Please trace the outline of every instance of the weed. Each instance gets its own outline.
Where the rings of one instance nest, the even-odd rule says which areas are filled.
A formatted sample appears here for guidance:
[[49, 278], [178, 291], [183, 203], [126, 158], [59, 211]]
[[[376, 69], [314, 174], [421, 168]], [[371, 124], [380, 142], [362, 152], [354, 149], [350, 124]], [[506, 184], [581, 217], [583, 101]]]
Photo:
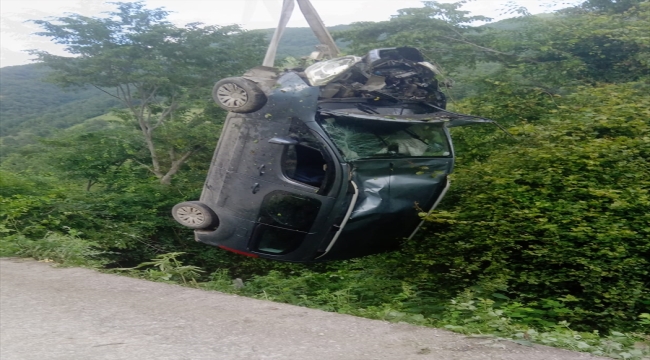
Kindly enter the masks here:
[[133, 268], [122, 268], [114, 270], [122, 271], [126, 270], [131, 271], [147, 268], [139, 273], [145, 278], [155, 281], [170, 282], [176, 282], [185, 285], [191, 285], [198, 288], [197, 280], [204, 271], [197, 266], [189, 265], [185, 265], [177, 258], [185, 253], [181, 252], [173, 252], [160, 255], [148, 262], [144, 262]]
[[73, 229], [66, 228], [67, 234], [55, 232], [47, 232], [44, 237], [35, 240], [28, 238], [21, 234], [12, 234], [7, 231], [2, 232], [5, 234], [0, 241], [0, 256], [13, 256], [30, 257], [39, 260], [51, 260], [63, 266], [76, 266], [97, 268], [105, 265], [106, 261], [102, 260], [100, 257], [108, 252], [97, 250], [99, 248], [96, 243], [80, 238], [81, 234]]
[[624, 334], [620, 332], [613, 331], [608, 335], [603, 336], [598, 331], [588, 332], [572, 330], [568, 322], [563, 321], [540, 328], [536, 328], [524, 323], [513, 320], [509, 315], [513, 310], [522, 308], [516, 304], [506, 303], [500, 308], [495, 308], [495, 301], [490, 299], [476, 298], [471, 291], [466, 291], [451, 302], [440, 321], [435, 325], [441, 325], [450, 330], [469, 335], [487, 335], [492, 336], [494, 341], [507, 339], [523, 345], [530, 345], [536, 343], [578, 351], [591, 353], [595, 355], [606, 356], [616, 359], [641, 359], [645, 356], [650, 354], [650, 350], [647, 335], [635, 334]]

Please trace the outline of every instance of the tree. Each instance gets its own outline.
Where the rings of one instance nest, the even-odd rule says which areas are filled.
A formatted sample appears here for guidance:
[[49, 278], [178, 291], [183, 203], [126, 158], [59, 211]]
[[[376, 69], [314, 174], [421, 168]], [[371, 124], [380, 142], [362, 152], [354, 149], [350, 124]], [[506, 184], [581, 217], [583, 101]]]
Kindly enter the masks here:
[[[65, 45], [70, 56], [57, 56], [44, 51], [32, 50], [31, 54], [54, 70], [50, 80], [64, 87], [93, 86], [120, 100], [124, 108], [119, 114], [123, 119], [134, 122], [140, 131], [150, 155], [150, 164], [145, 166], [164, 184], [170, 184], [172, 178], [192, 155], [202, 148], [207, 135], [185, 139], [182, 122], [191, 122], [202, 102], [209, 99], [209, 88], [215, 80], [238, 73], [259, 63], [263, 54], [264, 36], [258, 33], [247, 33], [237, 26], [206, 26], [196, 23], [178, 27], [165, 20], [169, 13], [162, 9], [147, 9], [142, 2], [124, 3], [117, 2], [117, 11], [108, 13], [105, 18], [91, 17], [74, 14], [49, 21], [43, 20], [33, 21], [45, 30], [37, 35], [49, 37], [57, 43]], [[174, 132], [163, 131], [173, 126]]]
[[584, 3], [577, 7], [578, 10], [594, 11], [599, 12], [618, 13], [622, 13], [642, 3], [644, 0], [586, 0]]
[[453, 177], [453, 187], [439, 211], [427, 218], [432, 224], [425, 239], [418, 238], [410, 242], [405, 258], [415, 259], [416, 267], [410, 269], [406, 264], [404, 271], [414, 275], [418, 266], [435, 287], [453, 287], [465, 281], [468, 285], [508, 282], [510, 295], [525, 302], [566, 301], [567, 311], [547, 314], [556, 321], [566, 320], [576, 326], [587, 324], [592, 328], [606, 328], [627, 323], [631, 328], [637, 315], [649, 312], [650, 252], [650, 153], [650, 99], [647, 95], [650, 86], [643, 82], [584, 87], [558, 100], [559, 108], [535, 124], [521, 124], [509, 130], [521, 140], [517, 143], [493, 153], [488, 162], [461, 163]]
[[131, 159], [135, 158], [139, 149], [133, 140], [135, 140], [132, 132], [127, 129], [111, 129], [102, 131], [66, 134], [53, 139], [44, 139], [40, 140], [49, 148], [45, 155], [53, 166], [62, 173], [66, 174], [73, 179], [79, 179], [86, 182], [86, 191], [90, 191], [93, 186], [98, 183], [103, 183], [110, 187], [120, 180], [119, 173]]
[[[349, 30], [335, 34], [338, 38], [351, 42], [350, 47], [355, 51], [366, 51], [373, 48], [410, 45], [418, 47], [432, 60], [438, 63], [447, 75], [459, 78], [467, 78], [466, 73], [472, 73], [469, 82], [476, 82], [476, 72], [468, 71], [478, 64], [498, 64], [499, 75], [489, 74], [491, 79], [518, 85], [517, 91], [527, 91], [531, 89], [548, 94], [557, 92], [561, 87], [607, 82], [637, 81], [650, 73], [650, 63], [647, 59], [650, 44], [646, 35], [650, 16], [650, 3], [633, 0], [617, 1], [594, 0], [586, 2], [570, 11], [534, 16], [523, 10], [517, 10], [524, 16], [476, 27], [476, 22], [490, 20], [482, 17], [469, 17], [465, 11], [460, 10], [465, 1], [443, 4], [428, 0], [423, 8], [403, 9], [389, 21], [374, 23], [357, 23]], [[492, 87], [485, 89], [484, 94], [492, 91]]]
[[444, 69], [450, 70], [463, 65], [472, 64], [484, 55], [493, 56], [505, 55], [496, 50], [487, 48], [476, 42], [476, 38], [482, 29], [471, 25], [476, 22], [489, 21], [489, 18], [482, 16], [469, 16], [469, 12], [459, 9], [468, 2], [464, 0], [453, 3], [440, 3], [436, 1], [424, 1], [424, 7], [401, 9], [390, 21], [374, 22], [361, 22], [352, 24], [352, 29], [338, 32], [334, 34], [337, 39], [350, 42], [349, 47], [352, 53], [362, 53], [371, 49], [386, 47], [413, 46], [417, 47]]

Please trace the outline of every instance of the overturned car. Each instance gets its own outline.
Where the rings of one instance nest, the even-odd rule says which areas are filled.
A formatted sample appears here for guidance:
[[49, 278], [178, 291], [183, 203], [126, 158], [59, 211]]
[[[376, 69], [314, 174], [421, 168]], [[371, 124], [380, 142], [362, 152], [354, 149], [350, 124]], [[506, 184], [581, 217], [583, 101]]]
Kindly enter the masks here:
[[448, 176], [454, 167], [454, 151], [448, 127], [493, 121], [445, 111], [445, 98], [436, 79], [437, 69], [424, 60], [419, 50], [409, 47], [372, 50], [364, 57], [348, 56], [320, 62], [304, 69], [282, 71], [268, 67], [254, 68], [241, 77], [220, 80], [214, 87], [213, 97], [219, 105], [230, 111], [219, 139], [200, 200], [177, 204], [172, 214], [180, 224], [194, 229], [197, 241], [249, 256], [296, 262], [313, 262], [354, 258], [398, 248], [401, 241], [414, 235], [421, 225], [420, 212], [433, 211], [449, 188]]

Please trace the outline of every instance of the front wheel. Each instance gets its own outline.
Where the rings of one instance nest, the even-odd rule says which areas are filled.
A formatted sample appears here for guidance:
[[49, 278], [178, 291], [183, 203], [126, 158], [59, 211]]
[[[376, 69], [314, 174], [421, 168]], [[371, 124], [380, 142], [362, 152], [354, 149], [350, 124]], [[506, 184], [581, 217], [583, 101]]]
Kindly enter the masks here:
[[209, 207], [198, 201], [190, 201], [177, 204], [173, 207], [172, 212], [174, 219], [182, 225], [194, 229], [202, 229], [213, 228], [218, 225], [218, 219], [216, 214]]
[[224, 109], [231, 112], [242, 113], [248, 113], [256, 111], [262, 108], [267, 103], [267, 97], [259, 87], [253, 82], [244, 78], [238, 77], [234, 77], [219, 80], [213, 88], [212, 95], [215, 102]]

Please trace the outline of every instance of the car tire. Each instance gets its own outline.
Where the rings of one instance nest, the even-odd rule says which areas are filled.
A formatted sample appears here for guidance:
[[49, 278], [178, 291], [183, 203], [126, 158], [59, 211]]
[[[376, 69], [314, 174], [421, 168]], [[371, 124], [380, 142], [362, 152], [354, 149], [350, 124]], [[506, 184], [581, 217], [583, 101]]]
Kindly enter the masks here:
[[232, 77], [218, 81], [213, 88], [212, 95], [215, 102], [222, 108], [230, 112], [243, 113], [247, 113], [254, 112], [262, 108], [267, 103], [267, 98], [263, 91], [252, 81], [239, 77]]
[[172, 210], [172, 214], [175, 220], [182, 225], [194, 229], [200, 229], [215, 228], [218, 224], [218, 218], [214, 211], [204, 204], [197, 201], [189, 201], [180, 203], [174, 206]]

